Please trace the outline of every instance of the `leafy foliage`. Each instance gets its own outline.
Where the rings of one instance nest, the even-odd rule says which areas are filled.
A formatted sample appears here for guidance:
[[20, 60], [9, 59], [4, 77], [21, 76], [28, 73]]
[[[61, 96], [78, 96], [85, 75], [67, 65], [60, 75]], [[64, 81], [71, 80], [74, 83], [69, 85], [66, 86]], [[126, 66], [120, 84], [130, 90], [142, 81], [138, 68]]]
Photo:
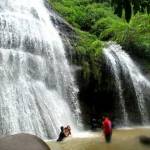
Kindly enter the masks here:
[[122, 20], [118, 21], [117, 22], [109, 18], [106, 18], [102, 20], [99, 22], [99, 26], [100, 26], [107, 24], [107, 22], [110, 22], [111, 26], [105, 25], [107, 26], [104, 26], [105, 30], [104, 29], [100, 35], [100, 38], [103, 39], [111, 40], [116, 41], [125, 47], [125, 49], [130, 51], [139, 56], [140, 57], [145, 57], [149, 59], [150, 57], [150, 16], [146, 14], [136, 14], [131, 20], [129, 24]]
[[[88, 81], [91, 76], [96, 80], [96, 79], [100, 80], [100, 73], [101, 73], [100, 69], [100, 65], [99, 61], [101, 60], [102, 50], [103, 44], [96, 35], [92, 34], [92, 27], [98, 19], [107, 16], [108, 11], [112, 8], [108, 8], [104, 5], [93, 3], [93, 0], [49, 0], [53, 8], [59, 12], [68, 22], [74, 26], [76, 33], [76, 39], [74, 43], [73, 43], [76, 53], [75, 60], [74, 58], [75, 63], [82, 66], [82, 73], [85, 80]], [[112, 11], [111, 13], [108, 14], [112, 14]], [[103, 8], [105, 7], [106, 9]]]
[[76, 29], [77, 36], [76, 37], [76, 42], [74, 43], [74, 47], [76, 51], [76, 59], [73, 60], [77, 61], [75, 63], [79, 65], [82, 65], [83, 69], [82, 71], [84, 79], [88, 81], [91, 76], [95, 79], [100, 79], [100, 63], [97, 62], [100, 62], [102, 54], [102, 50], [103, 44], [101, 41], [96, 38], [96, 36], [92, 35], [87, 32], [79, 31], [81, 30]]
[[[49, 0], [49, 1], [53, 8], [61, 14], [68, 22], [74, 26], [77, 34], [77, 38], [74, 47], [76, 51], [76, 63], [83, 65], [83, 73], [85, 78], [89, 78], [92, 74], [96, 79], [96, 72], [100, 73], [99, 67], [100, 65], [101, 53], [103, 45], [101, 41], [106, 41], [111, 40], [115, 41], [119, 43], [127, 50], [141, 57], [146, 57], [148, 60], [150, 57], [150, 17], [147, 13], [149, 12], [149, 0], [112, 0], [111, 2], [115, 9], [115, 13], [119, 16], [114, 15], [112, 8], [110, 5], [110, 0]], [[138, 11], [143, 12], [148, 12], [146, 13], [138, 13]], [[123, 18], [118, 18], [125, 15], [125, 19]], [[125, 21], [129, 21], [130, 19], [130, 24]], [[125, 14], [124, 14], [123, 10], [125, 10]], [[134, 12], [135, 16], [132, 15]]]

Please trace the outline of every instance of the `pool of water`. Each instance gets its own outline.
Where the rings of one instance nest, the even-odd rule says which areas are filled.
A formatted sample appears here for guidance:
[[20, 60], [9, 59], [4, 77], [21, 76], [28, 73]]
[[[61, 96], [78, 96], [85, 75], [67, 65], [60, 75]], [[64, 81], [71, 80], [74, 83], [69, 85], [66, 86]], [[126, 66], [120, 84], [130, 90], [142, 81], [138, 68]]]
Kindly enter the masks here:
[[124, 129], [115, 129], [113, 132], [112, 139], [111, 143], [105, 143], [105, 140], [102, 132], [101, 131], [97, 132], [83, 132], [75, 135], [75, 136], [67, 138], [62, 142], [58, 143], [54, 141], [49, 141], [48, 143], [51, 148], [51, 150], [150, 150], [150, 146], [141, 144], [139, 140], [139, 136], [144, 135], [145, 135], [150, 137], [150, 128], [129, 128], [131, 129], [126, 128]]

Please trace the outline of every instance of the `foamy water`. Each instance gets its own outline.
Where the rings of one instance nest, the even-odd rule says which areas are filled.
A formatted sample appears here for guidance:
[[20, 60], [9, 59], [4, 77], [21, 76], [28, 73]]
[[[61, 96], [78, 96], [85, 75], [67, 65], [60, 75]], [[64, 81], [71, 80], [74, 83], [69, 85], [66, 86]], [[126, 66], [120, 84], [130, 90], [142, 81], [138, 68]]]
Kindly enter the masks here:
[[87, 131], [83, 132], [76, 133], [71, 137], [76, 138], [91, 138], [98, 137], [102, 135], [102, 132], [100, 131], [98, 132]]

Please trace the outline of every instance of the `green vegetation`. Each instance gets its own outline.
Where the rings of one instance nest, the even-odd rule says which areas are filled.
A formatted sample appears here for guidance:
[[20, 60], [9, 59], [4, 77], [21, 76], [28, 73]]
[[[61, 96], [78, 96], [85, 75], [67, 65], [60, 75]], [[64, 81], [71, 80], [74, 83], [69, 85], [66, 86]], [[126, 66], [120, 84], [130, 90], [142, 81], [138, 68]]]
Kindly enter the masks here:
[[[130, 23], [127, 23], [124, 18], [120, 18], [114, 15], [111, 6], [110, 8], [110, 0], [49, 0], [54, 9], [58, 11], [67, 21], [75, 27], [78, 35], [82, 37], [82, 38], [86, 42], [82, 42], [76, 43], [77, 47], [76, 46], [77, 51], [81, 52], [81, 54], [87, 52], [86, 55], [91, 55], [92, 52], [97, 52], [97, 50], [90, 50], [91, 46], [94, 41], [105, 41], [111, 40], [115, 41], [120, 44], [126, 49], [141, 57], [145, 57], [149, 59], [150, 57], [150, 16], [146, 13], [137, 13], [138, 11], [142, 12], [146, 11], [149, 12], [149, 1], [146, 0], [134, 2], [133, 0], [129, 0], [133, 8], [133, 10], [136, 15], [132, 17]], [[111, 0], [115, 7], [117, 7], [120, 5], [116, 2], [120, 2], [117, 0]], [[101, 45], [98, 52], [101, 52], [102, 47]], [[122, 15], [123, 11], [124, 10], [120, 10]], [[120, 7], [123, 9], [125, 6]], [[106, 3], [100, 3], [104, 1]], [[91, 56], [95, 56], [94, 54]]]
[[76, 50], [76, 56], [75, 63], [79, 65], [82, 65], [83, 70], [82, 70], [83, 75], [83, 79], [88, 82], [92, 76], [96, 81], [97, 78], [99, 83], [100, 75], [101, 71], [100, 70], [100, 63], [102, 50], [103, 44], [100, 40], [98, 40], [96, 36], [92, 35], [87, 32], [79, 31], [81, 30], [76, 30], [77, 34], [77, 43], [75, 43], [76, 45], [74, 46]]
[[[55, 10], [61, 14], [63, 18], [64, 18], [74, 27], [76, 34], [74, 43], [72, 43], [76, 52], [74, 63], [82, 66], [82, 74], [83, 80], [88, 83], [91, 78], [99, 83], [101, 70], [100, 63], [103, 45], [104, 44], [100, 40], [96, 35], [92, 34], [92, 25], [94, 25], [96, 20], [100, 18], [105, 16], [107, 12], [107, 9], [111, 9], [107, 7], [105, 11], [103, 7], [103, 6], [99, 4], [93, 3], [93, 0], [49, 0], [50, 3]], [[101, 9], [98, 9], [100, 5]], [[89, 4], [92, 3], [92, 5]]]
[[[96, 27], [95, 32], [99, 26], [105, 26], [105, 30], [103, 30], [100, 34], [100, 32], [98, 33], [101, 39], [105, 39], [109, 40], [116, 41], [121, 44], [124, 48], [125, 49], [142, 58], [145, 58], [150, 59], [150, 16], [146, 14], [137, 14], [131, 19], [130, 23], [127, 23], [123, 21], [117, 22], [108, 18], [103, 19], [100, 21]], [[111, 23], [111, 26], [105, 25], [109, 22], [110, 25]]]
[[[74, 60], [76, 64], [82, 65], [82, 75], [85, 81], [94, 80], [94, 82], [99, 83], [101, 72], [100, 67], [101, 63], [102, 49], [105, 41], [111, 40], [116, 42], [122, 45], [124, 49], [142, 58], [147, 58], [148, 62], [150, 59], [150, 25], [149, 6], [149, 2], [147, 6], [144, 4], [150, 1], [145, 0], [138, 3], [132, 0], [128, 0], [129, 2], [125, 8], [125, 3], [121, 3], [122, 6], [116, 2], [120, 2], [117, 0], [112, 1], [108, 0], [49, 0], [50, 3], [54, 10], [55, 10], [66, 20], [74, 27], [76, 33], [75, 40], [73, 44], [74, 48], [76, 52], [76, 59]], [[111, 1], [115, 9], [111, 8]], [[136, 14], [133, 16], [132, 10]], [[114, 15], [114, 9], [115, 13], [119, 15]], [[122, 10], [117, 10], [117, 8], [120, 9]], [[129, 23], [125, 20], [130, 21]], [[131, 10], [128, 8], [132, 8]]]
[[95, 23], [101, 18], [107, 17], [108, 15], [116, 18], [118, 17], [114, 16], [112, 11], [110, 7], [107, 7], [109, 3], [102, 4], [94, 3], [94, 0], [49, 0], [50, 3], [55, 10], [60, 13], [62, 17], [66, 20], [74, 27], [76, 34], [75, 41], [73, 44], [74, 48], [76, 52], [76, 59], [74, 59], [75, 63], [79, 65], [82, 65], [82, 69], [83, 79], [87, 82], [92, 79], [92, 80], [96, 80], [98, 84], [99, 83], [101, 70], [100, 69], [100, 63], [102, 54], [103, 42], [98, 38], [94, 32]]

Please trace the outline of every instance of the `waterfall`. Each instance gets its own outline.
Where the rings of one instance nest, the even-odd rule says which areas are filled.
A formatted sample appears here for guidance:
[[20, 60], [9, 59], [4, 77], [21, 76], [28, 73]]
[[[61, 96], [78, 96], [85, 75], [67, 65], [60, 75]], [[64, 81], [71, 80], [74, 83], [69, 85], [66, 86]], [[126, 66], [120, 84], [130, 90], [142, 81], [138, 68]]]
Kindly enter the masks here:
[[43, 0], [1, 0], [0, 3], [0, 135], [5, 135], [23, 132], [35, 134], [43, 138], [49, 137], [55, 139], [58, 135], [60, 126], [69, 124], [74, 129], [76, 128], [76, 124], [80, 121], [80, 111], [77, 97], [78, 89], [75, 84], [74, 78], [70, 70], [71, 70], [66, 58], [63, 44], [58, 32], [55, 28], [50, 18], [50, 13], [44, 5]]
[[149, 89], [150, 91], [150, 82], [140, 71], [138, 67], [126, 52], [122, 50], [121, 46], [118, 45], [112, 42], [109, 42], [107, 48], [104, 48], [104, 51], [103, 51], [107, 66], [109, 66], [110, 70], [115, 82], [115, 86], [118, 93], [119, 100], [117, 103], [118, 106], [120, 111], [119, 112], [115, 111], [115, 113], [117, 113], [122, 116], [120, 122], [124, 125], [129, 125], [134, 123], [134, 122], [138, 123], [147, 124], [149, 121], [149, 113], [148, 111], [144, 93], [145, 88]]

